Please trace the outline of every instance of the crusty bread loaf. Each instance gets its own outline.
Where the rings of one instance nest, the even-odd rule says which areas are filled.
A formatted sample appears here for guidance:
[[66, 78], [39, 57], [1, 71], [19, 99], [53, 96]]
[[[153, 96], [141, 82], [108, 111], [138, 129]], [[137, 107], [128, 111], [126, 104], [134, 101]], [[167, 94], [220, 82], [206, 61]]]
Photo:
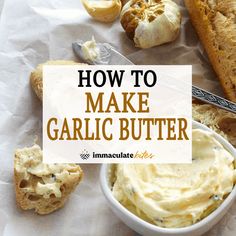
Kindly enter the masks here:
[[25, 148], [16, 150], [15, 154], [14, 165], [14, 174], [16, 198], [17, 204], [24, 210], [34, 209], [38, 214], [48, 214], [60, 208], [64, 205], [70, 194], [80, 182], [83, 175], [83, 173], [79, 165], [73, 164], [52, 164], [48, 165], [42, 163], [42, 151], [38, 145], [35, 145], [29, 148]]
[[192, 107], [193, 107], [192, 111], [193, 119], [203, 124], [204, 124], [218, 133], [222, 136], [226, 138], [235, 148], [236, 146], [236, 115], [227, 111], [224, 110], [216, 107], [212, 105], [205, 104], [201, 104], [193, 103]]
[[55, 61], [47, 61], [46, 63], [40, 64], [37, 67], [31, 74], [30, 79], [31, 85], [36, 94], [41, 101], [42, 101], [43, 95], [43, 74], [43, 66], [46, 65], [79, 65], [84, 63], [73, 62], [75, 61], [57, 60], [53, 60]]
[[189, 12], [191, 20], [208, 54], [210, 60], [217, 74], [227, 97], [236, 103], [236, 0], [185, 0], [185, 4]]

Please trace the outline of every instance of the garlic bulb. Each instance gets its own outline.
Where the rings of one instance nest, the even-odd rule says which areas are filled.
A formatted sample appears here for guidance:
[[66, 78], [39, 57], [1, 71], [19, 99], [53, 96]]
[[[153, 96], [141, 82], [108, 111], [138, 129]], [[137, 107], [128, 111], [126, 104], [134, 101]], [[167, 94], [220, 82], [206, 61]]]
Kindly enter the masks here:
[[93, 0], [82, 0], [82, 2], [87, 12], [95, 19], [102, 22], [112, 22], [120, 15], [121, 7], [121, 1], [119, 0], [112, 0], [108, 1], [104, 0], [99, 1]]
[[170, 0], [131, 0], [126, 3], [122, 10], [121, 15], [121, 24], [129, 38], [131, 38], [135, 43], [136, 47], [144, 48], [148, 48], [170, 42], [175, 40], [179, 34], [181, 22], [181, 14], [179, 8], [176, 3]]

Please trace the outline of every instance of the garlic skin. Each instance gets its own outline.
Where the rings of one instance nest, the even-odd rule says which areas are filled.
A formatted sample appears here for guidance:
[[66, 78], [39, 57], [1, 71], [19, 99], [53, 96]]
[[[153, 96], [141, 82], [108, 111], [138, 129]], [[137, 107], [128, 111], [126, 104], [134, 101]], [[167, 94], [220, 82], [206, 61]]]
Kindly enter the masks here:
[[121, 24], [129, 38], [130, 38], [135, 42], [135, 46], [141, 48], [148, 48], [170, 42], [175, 40], [179, 34], [181, 23], [181, 14], [178, 5], [174, 2], [170, 0], [131, 0], [126, 3], [122, 10], [121, 15]]
[[102, 0], [98, 1], [94, 0], [82, 0], [82, 2], [86, 10], [89, 14], [91, 16], [96, 20], [102, 22], [113, 22], [120, 14], [122, 5], [120, 0], [109, 0], [111, 1]]

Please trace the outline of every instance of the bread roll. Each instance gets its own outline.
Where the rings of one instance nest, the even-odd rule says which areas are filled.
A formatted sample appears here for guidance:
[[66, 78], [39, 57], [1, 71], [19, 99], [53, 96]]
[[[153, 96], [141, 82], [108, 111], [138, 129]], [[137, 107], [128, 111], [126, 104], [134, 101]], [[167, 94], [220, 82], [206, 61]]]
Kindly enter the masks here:
[[42, 101], [43, 97], [43, 66], [46, 65], [80, 65], [84, 63], [79, 63], [72, 61], [60, 60], [56, 60], [54, 61], [47, 61], [46, 63], [40, 64], [37, 67], [31, 74], [30, 79], [31, 85], [34, 91], [40, 100]]

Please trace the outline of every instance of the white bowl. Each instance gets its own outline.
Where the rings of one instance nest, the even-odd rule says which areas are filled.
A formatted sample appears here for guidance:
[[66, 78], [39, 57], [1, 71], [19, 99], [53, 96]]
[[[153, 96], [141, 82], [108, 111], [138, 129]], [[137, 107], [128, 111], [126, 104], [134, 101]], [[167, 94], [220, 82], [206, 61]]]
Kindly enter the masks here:
[[[190, 226], [185, 227], [181, 228], [164, 228], [148, 223], [132, 213], [119, 203], [114, 197], [111, 192], [108, 174], [109, 164], [103, 164], [101, 168], [100, 177], [100, 182], [102, 190], [112, 210], [124, 223], [137, 232], [142, 235], [149, 236], [190, 236], [201, 235], [206, 232], [210, 229], [223, 217], [230, 207], [236, 198], [236, 187], [235, 185], [232, 191], [222, 203], [218, 208], [209, 215], [200, 221]], [[193, 121], [193, 128], [199, 128], [211, 132], [215, 137], [234, 157], [236, 160], [236, 151], [232, 145], [226, 140], [222, 137], [207, 127], [197, 122]]]

